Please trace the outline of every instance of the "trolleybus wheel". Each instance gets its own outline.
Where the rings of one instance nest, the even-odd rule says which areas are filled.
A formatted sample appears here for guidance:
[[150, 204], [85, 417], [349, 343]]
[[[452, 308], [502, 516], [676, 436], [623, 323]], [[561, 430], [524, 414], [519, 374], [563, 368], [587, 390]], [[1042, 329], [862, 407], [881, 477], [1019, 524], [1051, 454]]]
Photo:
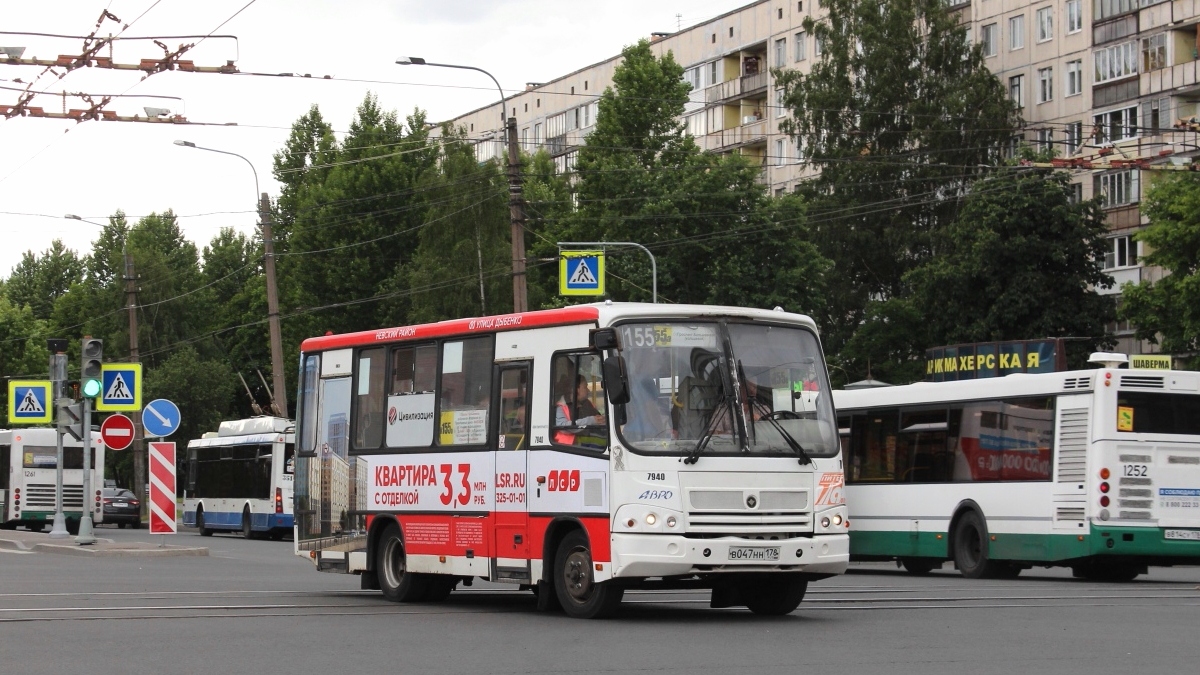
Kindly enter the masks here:
[[418, 602], [424, 599], [428, 586], [428, 580], [419, 575], [406, 571], [406, 557], [400, 530], [397, 525], [391, 524], [385, 530], [377, 546], [376, 574], [380, 589], [386, 599], [396, 602]]
[[997, 577], [1000, 569], [998, 563], [989, 559], [989, 549], [986, 527], [980, 515], [974, 511], [968, 511], [960, 519], [955, 529], [954, 542], [954, 558], [956, 565], [964, 577], [974, 579]]
[[213, 531], [205, 526], [205, 521], [203, 507], [198, 507], [196, 518], [196, 526], [201, 536], [208, 537], [212, 537]]
[[932, 570], [941, 568], [942, 562], [933, 559], [923, 558], [907, 558], [901, 558], [899, 562], [909, 575], [921, 576], [929, 574]]
[[251, 514], [248, 506], [246, 506], [243, 511], [242, 516], [242, 521], [241, 532], [244, 539], [251, 539], [255, 535], [252, 529]]
[[566, 614], [574, 618], [603, 618], [614, 613], [620, 604], [624, 590], [609, 583], [596, 583], [593, 576], [593, 562], [587, 539], [583, 532], [576, 530], [566, 535], [560, 543], [556, 553], [553, 571], [555, 592]]
[[807, 591], [807, 580], [789, 575], [772, 575], [761, 578], [744, 588], [746, 606], [755, 614], [770, 616], [782, 616], [792, 613], [801, 603]]

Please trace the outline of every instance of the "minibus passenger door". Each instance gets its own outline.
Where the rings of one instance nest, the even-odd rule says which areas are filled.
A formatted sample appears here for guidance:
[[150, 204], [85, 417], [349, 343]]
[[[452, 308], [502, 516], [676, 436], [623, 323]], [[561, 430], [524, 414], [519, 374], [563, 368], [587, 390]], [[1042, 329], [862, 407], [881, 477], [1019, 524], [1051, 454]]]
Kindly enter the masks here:
[[502, 363], [496, 366], [494, 399], [498, 402], [498, 413], [491, 423], [490, 436], [496, 457], [494, 551], [492, 580], [528, 583], [530, 577], [528, 519], [528, 507], [526, 500], [527, 457], [529, 422], [527, 411], [531, 365], [529, 361]]

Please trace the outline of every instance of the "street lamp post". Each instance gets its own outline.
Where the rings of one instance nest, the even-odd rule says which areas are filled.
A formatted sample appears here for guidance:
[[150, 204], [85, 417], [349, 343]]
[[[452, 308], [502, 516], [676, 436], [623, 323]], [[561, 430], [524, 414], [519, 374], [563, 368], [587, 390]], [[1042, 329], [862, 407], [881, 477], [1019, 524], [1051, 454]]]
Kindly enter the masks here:
[[516, 119], [512, 117], [506, 118], [506, 97], [496, 78], [486, 70], [472, 66], [429, 62], [419, 57], [402, 57], [395, 62], [400, 65], [419, 65], [477, 71], [487, 75], [496, 85], [501, 97], [501, 128], [505, 130], [507, 141], [507, 175], [509, 186], [509, 197], [512, 251], [513, 301], [514, 312], [523, 312], [528, 310], [525, 251], [524, 238], [524, 213], [516, 125]]
[[240, 158], [250, 166], [255, 180], [255, 192], [258, 199], [258, 211], [264, 246], [264, 261], [267, 287], [268, 315], [273, 381], [272, 404], [275, 414], [281, 417], [287, 417], [286, 383], [284, 377], [282, 345], [276, 279], [275, 262], [268, 195], [259, 191], [257, 172], [250, 160], [237, 153], [199, 146], [192, 142], [183, 140], [175, 140], [176, 145], [228, 155]]

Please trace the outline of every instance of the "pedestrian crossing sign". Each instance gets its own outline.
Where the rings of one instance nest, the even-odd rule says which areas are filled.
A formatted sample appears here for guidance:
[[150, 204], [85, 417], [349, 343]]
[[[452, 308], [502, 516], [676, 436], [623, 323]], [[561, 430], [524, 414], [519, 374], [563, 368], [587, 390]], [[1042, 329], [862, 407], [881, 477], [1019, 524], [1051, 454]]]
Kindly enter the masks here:
[[604, 294], [604, 251], [562, 251], [560, 255], [560, 294], [568, 296], [595, 296]]
[[8, 424], [49, 424], [53, 422], [53, 398], [50, 393], [52, 386], [51, 381], [32, 381], [10, 380], [8, 388]]
[[127, 363], [125, 364], [102, 364], [101, 369], [101, 395], [96, 401], [95, 410], [105, 412], [139, 411], [142, 405], [142, 366], [138, 363]]

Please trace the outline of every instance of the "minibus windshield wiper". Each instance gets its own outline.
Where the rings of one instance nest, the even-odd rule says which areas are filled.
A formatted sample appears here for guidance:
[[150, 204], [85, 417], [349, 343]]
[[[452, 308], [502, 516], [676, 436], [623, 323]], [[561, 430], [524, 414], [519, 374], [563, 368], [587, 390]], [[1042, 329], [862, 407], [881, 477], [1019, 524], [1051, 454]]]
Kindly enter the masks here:
[[684, 464], [695, 464], [702, 450], [707, 446], [715, 432], [723, 416], [727, 416], [729, 413], [728, 399], [723, 390], [716, 402], [716, 406], [713, 407], [714, 413], [710, 418], [704, 432], [688, 455], [683, 460]]

